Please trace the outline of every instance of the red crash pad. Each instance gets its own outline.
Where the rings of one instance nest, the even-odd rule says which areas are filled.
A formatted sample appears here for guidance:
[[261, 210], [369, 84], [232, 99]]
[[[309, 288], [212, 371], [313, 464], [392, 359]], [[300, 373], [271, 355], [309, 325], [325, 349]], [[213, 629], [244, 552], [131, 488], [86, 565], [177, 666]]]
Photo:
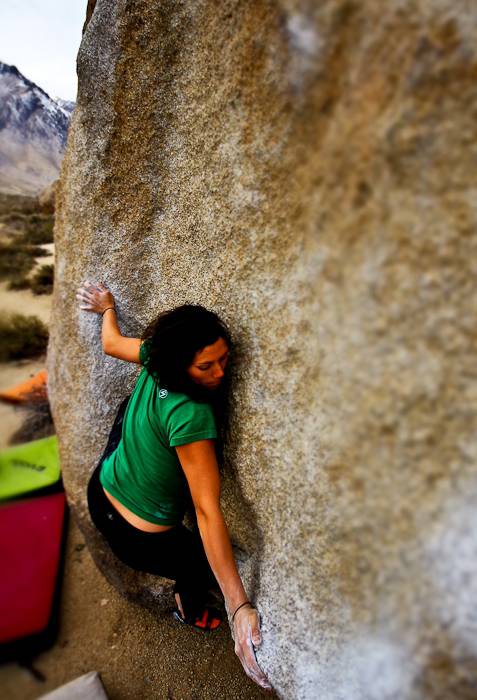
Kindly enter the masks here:
[[66, 502], [64, 492], [4, 504], [0, 506], [0, 560], [1, 564], [0, 587], [0, 645], [40, 633], [47, 627], [51, 616], [60, 561], [62, 553], [62, 539]]

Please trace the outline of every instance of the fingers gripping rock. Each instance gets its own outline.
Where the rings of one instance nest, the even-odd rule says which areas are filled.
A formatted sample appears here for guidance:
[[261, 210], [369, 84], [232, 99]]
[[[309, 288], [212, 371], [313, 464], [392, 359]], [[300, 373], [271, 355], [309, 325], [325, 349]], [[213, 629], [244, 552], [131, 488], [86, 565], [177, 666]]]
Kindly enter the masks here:
[[235, 652], [239, 658], [246, 673], [252, 680], [260, 686], [267, 689], [271, 689], [270, 683], [257, 662], [254, 647], [261, 644], [260, 617], [257, 611], [253, 608], [242, 608], [236, 615], [234, 621], [234, 626]]

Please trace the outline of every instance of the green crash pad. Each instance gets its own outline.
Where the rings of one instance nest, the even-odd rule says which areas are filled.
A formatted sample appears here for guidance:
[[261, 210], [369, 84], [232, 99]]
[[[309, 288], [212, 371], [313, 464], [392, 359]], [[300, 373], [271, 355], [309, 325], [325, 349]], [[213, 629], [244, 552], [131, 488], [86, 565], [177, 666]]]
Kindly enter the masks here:
[[50, 486], [57, 482], [60, 477], [60, 466], [57, 437], [53, 435], [48, 437], [13, 446], [0, 451], [0, 500], [5, 500], [40, 489]]

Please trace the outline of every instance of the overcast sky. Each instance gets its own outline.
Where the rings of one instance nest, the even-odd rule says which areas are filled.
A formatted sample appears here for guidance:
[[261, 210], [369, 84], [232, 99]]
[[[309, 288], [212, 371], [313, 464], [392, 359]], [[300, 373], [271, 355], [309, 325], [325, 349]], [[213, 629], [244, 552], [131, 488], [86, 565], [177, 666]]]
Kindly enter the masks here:
[[58, 97], [69, 100], [76, 100], [77, 88], [76, 65], [76, 57], [81, 39], [81, 33], [86, 14], [87, 0], [0, 0], [0, 61], [17, 67], [24, 76], [38, 85], [52, 97]]

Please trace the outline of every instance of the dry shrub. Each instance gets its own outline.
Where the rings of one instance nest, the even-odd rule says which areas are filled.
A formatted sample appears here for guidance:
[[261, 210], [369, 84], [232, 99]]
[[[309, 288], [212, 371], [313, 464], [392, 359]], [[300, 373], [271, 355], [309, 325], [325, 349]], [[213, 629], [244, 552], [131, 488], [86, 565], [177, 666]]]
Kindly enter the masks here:
[[54, 243], [54, 237], [53, 231], [54, 225], [54, 215], [38, 214], [33, 214], [25, 222], [25, 226], [23, 232], [19, 238], [20, 242], [26, 244], [37, 245], [49, 243]]
[[22, 276], [17, 279], [10, 280], [7, 286], [7, 290], [18, 290], [29, 289], [31, 282], [29, 278], [25, 276]]
[[46, 294], [50, 294], [53, 292], [54, 266], [53, 264], [41, 265], [38, 270], [35, 272], [30, 281], [30, 286], [34, 295]]
[[4, 361], [15, 360], [40, 356], [46, 352], [49, 334], [47, 326], [37, 317], [14, 313], [10, 314], [5, 312], [0, 312], [0, 361]]
[[22, 424], [9, 439], [9, 445], [19, 444], [46, 437], [56, 434], [46, 390], [46, 388], [32, 390], [25, 398], [25, 402], [19, 405], [20, 410], [25, 413]]
[[6, 242], [0, 240], [0, 279], [4, 280], [24, 276], [34, 267], [36, 257], [43, 257], [49, 255], [48, 251], [36, 246], [25, 245], [14, 241]]

